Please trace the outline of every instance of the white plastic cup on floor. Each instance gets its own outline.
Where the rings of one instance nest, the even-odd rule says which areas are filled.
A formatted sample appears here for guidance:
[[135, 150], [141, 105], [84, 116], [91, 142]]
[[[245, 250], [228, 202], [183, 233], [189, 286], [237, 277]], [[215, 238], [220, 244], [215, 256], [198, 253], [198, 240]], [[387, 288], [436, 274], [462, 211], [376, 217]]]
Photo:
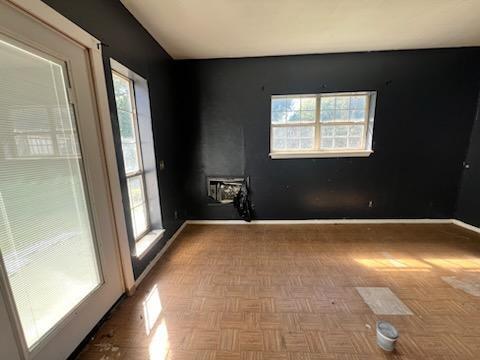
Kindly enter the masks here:
[[390, 352], [395, 349], [395, 344], [399, 336], [398, 332], [394, 326], [388, 322], [384, 321], [378, 321], [376, 324], [377, 339], [377, 343], [379, 347], [386, 351]]

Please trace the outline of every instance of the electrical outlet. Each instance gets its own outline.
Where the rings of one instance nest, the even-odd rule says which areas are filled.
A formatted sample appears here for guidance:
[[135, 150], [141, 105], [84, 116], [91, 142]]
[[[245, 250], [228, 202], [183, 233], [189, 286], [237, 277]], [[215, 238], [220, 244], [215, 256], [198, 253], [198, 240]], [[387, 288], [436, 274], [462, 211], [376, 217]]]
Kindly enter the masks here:
[[159, 169], [160, 171], [165, 170], [165, 164], [164, 160], [159, 160]]
[[373, 207], [373, 202], [371, 199], [368, 204], [368, 207], [371, 208]]

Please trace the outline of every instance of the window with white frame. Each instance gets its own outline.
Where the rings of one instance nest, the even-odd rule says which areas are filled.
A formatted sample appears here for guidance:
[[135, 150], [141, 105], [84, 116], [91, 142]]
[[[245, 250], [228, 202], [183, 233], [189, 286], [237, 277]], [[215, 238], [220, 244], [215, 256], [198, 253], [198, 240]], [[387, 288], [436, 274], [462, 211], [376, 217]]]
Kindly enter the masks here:
[[376, 92], [350, 92], [348, 93], [329, 93], [309, 95], [291, 95], [271, 96], [271, 150], [270, 154], [271, 158], [341, 156], [368, 156], [371, 152]]
[[133, 80], [115, 71], [113, 71], [113, 80], [118, 119], [126, 180], [127, 184], [130, 209], [130, 214], [134, 237], [137, 241], [150, 230], [150, 223], [145, 186], [145, 177], [140, 142]]

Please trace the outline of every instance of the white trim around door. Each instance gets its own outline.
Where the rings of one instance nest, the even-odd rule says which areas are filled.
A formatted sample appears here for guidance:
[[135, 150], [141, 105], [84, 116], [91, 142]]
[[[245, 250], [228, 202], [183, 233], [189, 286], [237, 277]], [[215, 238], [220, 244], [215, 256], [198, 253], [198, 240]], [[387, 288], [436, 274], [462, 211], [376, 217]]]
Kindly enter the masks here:
[[[45, 54], [51, 53], [48, 49], [58, 53], [58, 42], [70, 42], [71, 46], [80, 48], [83, 53], [78, 57], [69, 57], [75, 61], [67, 60], [67, 69], [69, 76], [73, 74], [73, 83], [82, 87], [81, 93], [74, 88], [72, 94], [79, 102], [84, 104], [79, 112], [80, 119], [90, 111], [90, 120], [82, 123], [79, 129], [80, 144], [91, 136], [95, 145], [82, 149], [89, 164], [86, 169], [86, 179], [97, 235], [100, 240], [97, 246], [104, 281], [95, 292], [95, 297], [89, 295], [76, 306], [62, 320], [43, 336], [37, 346], [30, 348], [26, 347], [18, 314], [9, 287], [3, 288], [0, 297], [0, 319], [4, 325], [0, 333], [0, 357], [11, 359], [62, 359], [68, 356], [106, 311], [124, 291], [134, 286], [133, 272], [127, 238], [111, 123], [106, 88], [101, 46], [98, 40], [39, 0], [0, 0], [0, 6], [4, 8], [4, 22], [0, 22], [0, 31], [27, 44], [33, 44], [32, 48], [46, 49]], [[6, 17], [8, 12], [23, 17], [22, 23], [29, 19], [33, 30], [29, 32], [21, 25]], [[77, 73], [70, 71], [82, 61], [85, 69]], [[2, 263], [1, 276], [5, 284], [7, 271]], [[90, 311], [92, 302], [98, 304], [94, 311]], [[55, 35], [59, 41], [52, 40]], [[6, 316], [10, 321], [4, 323]]]
[[88, 51], [90, 60], [91, 71], [93, 75], [94, 88], [102, 136], [104, 156], [106, 160], [106, 166], [108, 174], [110, 197], [113, 206], [118, 242], [118, 249], [121, 260], [124, 285], [127, 291], [134, 287], [135, 281], [128, 242], [127, 229], [124, 216], [120, 184], [115, 150], [106, 85], [102, 54], [101, 41], [96, 38], [62, 15], [41, 1], [37, 0], [1, 0], [12, 4], [21, 9], [45, 24], [85, 47]]

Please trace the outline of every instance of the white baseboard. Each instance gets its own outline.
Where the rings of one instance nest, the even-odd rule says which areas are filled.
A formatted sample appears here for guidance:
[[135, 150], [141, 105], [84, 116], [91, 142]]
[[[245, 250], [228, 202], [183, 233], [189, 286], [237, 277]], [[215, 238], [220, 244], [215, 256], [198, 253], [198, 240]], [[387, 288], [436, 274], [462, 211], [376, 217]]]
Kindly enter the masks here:
[[455, 219], [312, 219], [308, 220], [254, 220], [250, 222], [246, 222], [242, 220], [187, 220], [187, 224], [206, 224], [237, 225], [262, 224], [452, 224]]
[[452, 219], [452, 223], [458, 226], [474, 232], [479, 233], [480, 233], [480, 228], [466, 223], [460, 220], [454, 219]]
[[128, 289], [127, 293], [129, 296], [133, 295], [136, 289], [164, 254], [184, 229], [187, 225], [188, 221], [185, 221], [177, 230], [165, 244], [156, 256], [152, 260], [144, 270], [140, 276], [136, 279], [132, 287], [133, 288]]

